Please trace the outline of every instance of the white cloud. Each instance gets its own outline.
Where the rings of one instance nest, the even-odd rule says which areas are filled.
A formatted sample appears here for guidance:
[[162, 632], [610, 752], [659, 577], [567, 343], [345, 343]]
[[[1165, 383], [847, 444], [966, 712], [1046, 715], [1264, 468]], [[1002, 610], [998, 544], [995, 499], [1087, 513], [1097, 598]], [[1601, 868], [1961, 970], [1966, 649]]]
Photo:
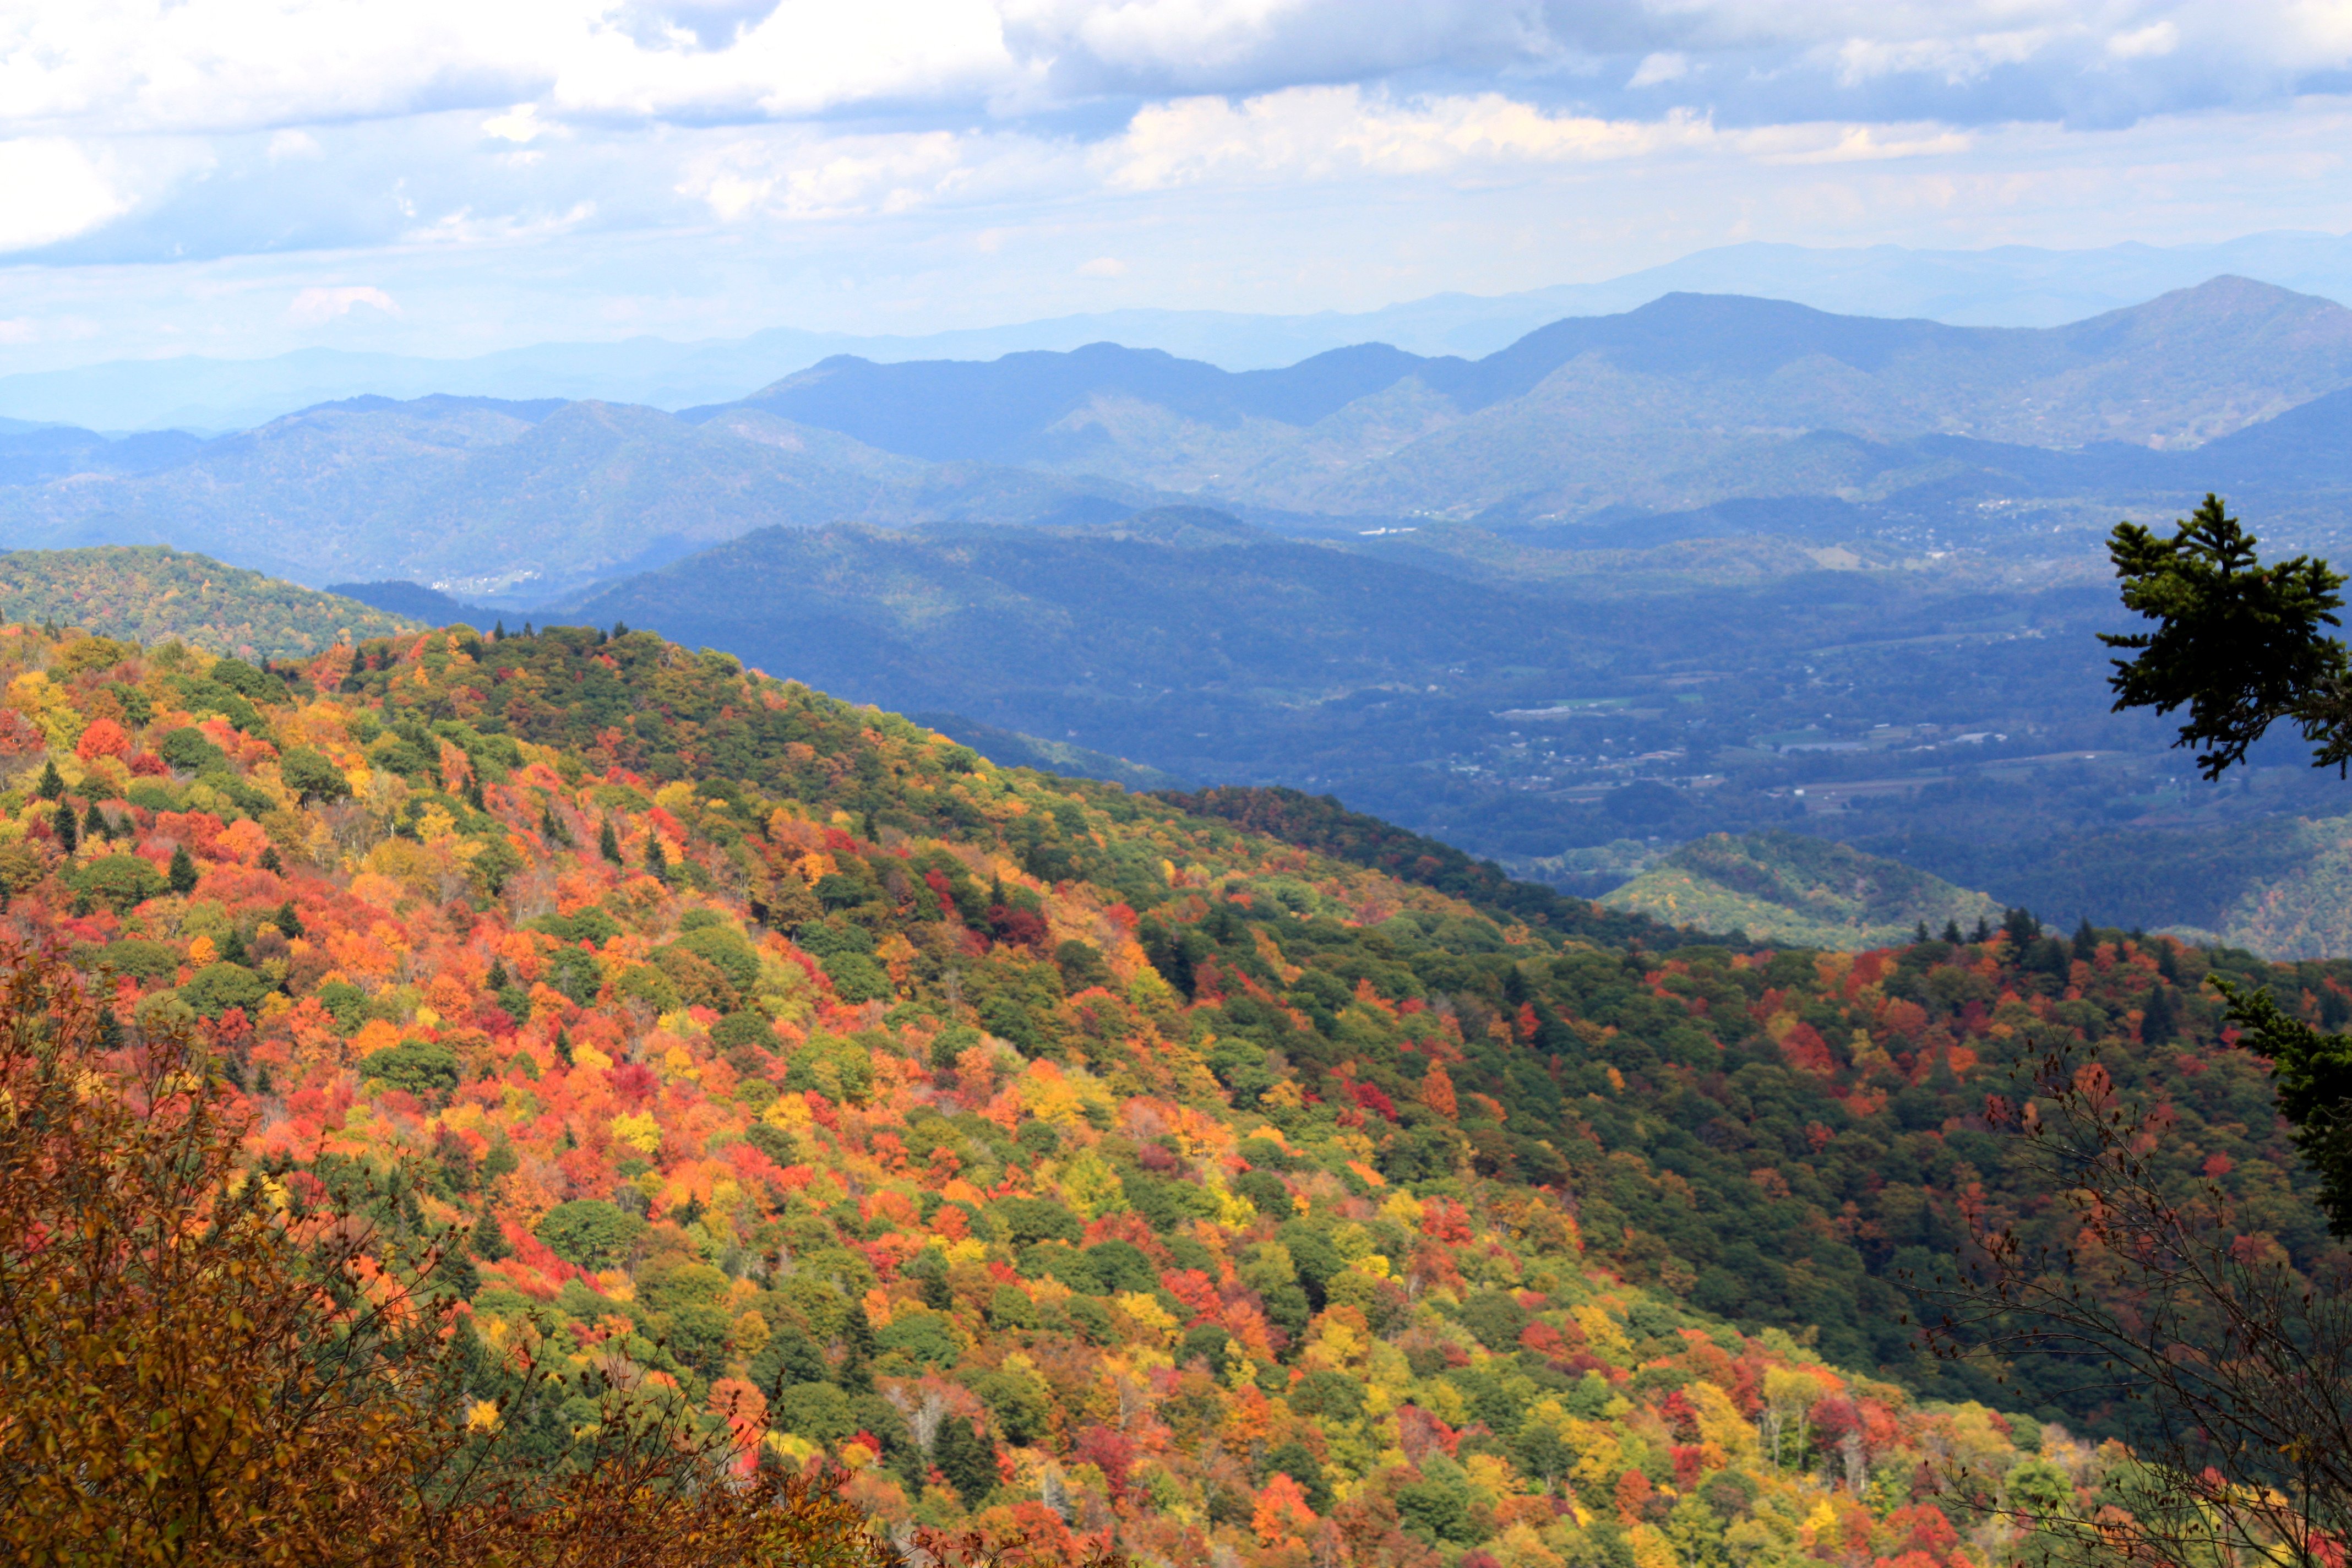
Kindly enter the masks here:
[[28, 249], [79, 236], [130, 210], [132, 204], [88, 151], [72, 141], [55, 137], [26, 137], [0, 142], [0, 188], [7, 196], [0, 205], [0, 253]]
[[2160, 58], [2173, 53], [2179, 45], [2179, 30], [2173, 22], [2167, 20], [2110, 37], [2105, 43], [2106, 52], [2116, 58], [2126, 60]]
[[1097, 149], [1095, 160], [1108, 184], [1142, 192], [1216, 181], [1473, 176], [1519, 168], [1623, 162], [1674, 154], [1703, 154], [1785, 162], [1835, 162], [1947, 155], [1967, 151], [1967, 136], [1930, 125], [1875, 128], [1827, 121], [1724, 132], [1705, 116], [1677, 110], [1658, 120], [1608, 119], [1575, 114], [1554, 115], [1496, 93], [1394, 101], [1354, 88], [1297, 89], [1234, 104], [1216, 97], [1189, 100], [1149, 108], [1137, 115], [1125, 134]]
[[[656, 284], [710, 237], [780, 266], [821, 233], [860, 233], [879, 274], [908, 234], [931, 235], [975, 270], [1030, 266], [1047, 292], [1085, 267], [1124, 258], [1129, 290], [1159, 287], [1174, 212], [1229, 231], [1238, 247], [1292, 230], [1318, 200], [1420, 214], [1398, 246], [1483, 278], [1491, 244], [1526, 243], [1559, 275], [1654, 258], [1669, 231], [1696, 245], [1750, 232], [1787, 239], [1863, 232], [1888, 211], [2004, 214], [2013, 185], [1969, 184], [2024, 126], [2082, 191], [2137, 176], [2107, 129], [2242, 114], [2231, 134], [2270, 141], [2333, 105], [2315, 94], [2352, 64], [2352, 0], [23, 0], [0, 11], [0, 254], [60, 246], [43, 265], [335, 253], [332, 273], [371, 276], [409, 305], [413, 331], [448, 318], [379, 261], [415, 251], [460, 259], [470, 247], [629, 256]], [[2290, 208], [2319, 214], [2352, 169], [2332, 144], [2305, 140], [2273, 198], [2211, 181], [2180, 223], [2208, 237]], [[1524, 192], [1518, 239], [1458, 240], [1486, 192]], [[287, 258], [261, 311], [278, 330], [285, 297], [323, 269]], [[1432, 261], [1396, 262], [1398, 290], [1469, 287]], [[1565, 209], [1577, 212], [1575, 247], [1528, 239]], [[389, 306], [319, 295], [320, 322]], [[1050, 258], [1022, 261], [1028, 235], [1060, 235]], [[1326, 275], [1296, 257], [1284, 278]]]
[[379, 288], [365, 286], [316, 286], [302, 289], [294, 298], [286, 310], [287, 321], [299, 327], [318, 327], [350, 314], [356, 308], [363, 306], [396, 318], [403, 312], [391, 296]]
[[1109, 279], [1124, 277], [1129, 270], [1125, 261], [1114, 257], [1098, 257], [1081, 264], [1076, 269], [1079, 275], [1087, 278]]
[[995, 140], [940, 132], [840, 137], [788, 134], [741, 137], [694, 160], [677, 191], [705, 205], [713, 216], [727, 223], [755, 216], [803, 219], [907, 213], [967, 194], [982, 180], [995, 187], [1035, 184], [1022, 178], [1023, 166], [1053, 160], [1053, 149], [1012, 139]]
[[538, 120], [538, 106], [534, 103], [522, 103], [506, 112], [483, 121], [480, 128], [488, 135], [514, 143], [528, 143], [549, 129]]
[[594, 217], [597, 208], [593, 201], [581, 201], [561, 215], [535, 216], [506, 215], [477, 216], [471, 208], [460, 208], [429, 223], [405, 231], [401, 237], [405, 243], [450, 245], [497, 242], [509, 244], [550, 237], [580, 228]]
[[2006, 68], [2042, 72], [2033, 90], [1987, 100], [1995, 118], [2023, 110], [2053, 118], [2094, 58], [2149, 75], [2139, 112], [2209, 100], [2211, 88], [2282, 101], [2304, 75], [2352, 64], [2352, 7], [2336, 0], [28, 0], [0, 11], [0, 132], [227, 134], [465, 109], [490, 113], [489, 134], [525, 141], [533, 117], [784, 119], [866, 106], [1024, 113], [1115, 93], [1153, 98], [1376, 81], [1403, 71], [1499, 82], [1499, 72], [1572, 83], [1612, 79], [1639, 91], [1706, 69], [1715, 102], [1785, 106], [1813, 79], [1851, 89], [1894, 80], [1970, 88]]
[[1945, 37], [1845, 39], [1835, 47], [1839, 81], [1849, 86], [1894, 76], [1924, 76], [1941, 79], [1946, 85], [1959, 86], [1975, 81], [1998, 66], [2024, 64], [2053, 47], [2074, 29], [2043, 27]]
[[1629, 89], [1640, 89], [1683, 79], [1690, 74], [1690, 65], [1686, 55], [1675, 51], [1651, 53], [1644, 58], [1626, 84]]

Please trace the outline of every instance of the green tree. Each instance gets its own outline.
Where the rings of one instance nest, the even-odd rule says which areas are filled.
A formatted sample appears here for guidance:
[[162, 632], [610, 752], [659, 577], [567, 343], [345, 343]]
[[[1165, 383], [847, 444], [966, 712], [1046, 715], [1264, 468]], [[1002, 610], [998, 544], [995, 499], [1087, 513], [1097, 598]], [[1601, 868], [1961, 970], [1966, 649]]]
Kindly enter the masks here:
[[[2115, 709], [2189, 710], [2173, 743], [2201, 748], [2198, 764], [2208, 779], [2218, 779], [2277, 722], [2294, 723], [2315, 750], [2315, 764], [2345, 770], [2352, 762], [2352, 657], [2336, 635], [2345, 578], [2323, 560], [2304, 556], [2264, 566], [2253, 538], [2211, 496], [2167, 539], [2131, 522], [2117, 524], [2109, 545], [2126, 607], [2157, 623], [2153, 630], [2101, 638], [2136, 657], [2114, 661]], [[2336, 1236], [2352, 1236], [2352, 1041], [2322, 1033], [2281, 1011], [2268, 996], [2216, 975], [2209, 982], [2228, 999], [2230, 1018], [2243, 1031], [2239, 1041], [2275, 1063], [2281, 1110], [2294, 1127], [2297, 1149], [2322, 1182], [2319, 1200]], [[2075, 944], [2083, 954], [2088, 922]]]
[[310, 747], [294, 747], [287, 751], [280, 759], [280, 778], [287, 787], [296, 792], [303, 801], [341, 799], [351, 795], [349, 783], [342, 771], [322, 753]]
[[602, 1200], [574, 1200], [555, 1206], [540, 1221], [533, 1233], [561, 1258], [583, 1268], [602, 1269], [614, 1267], [626, 1258], [629, 1248], [646, 1227], [645, 1219]]
[[74, 880], [77, 889], [121, 913], [165, 892], [165, 879], [140, 856], [117, 853], [93, 860], [81, 868]]
[[52, 824], [55, 839], [61, 850], [69, 855], [77, 848], [79, 837], [77, 816], [69, 802], [60, 797], [52, 812]]
[[2352, 700], [2345, 645], [2323, 628], [2337, 626], [2344, 577], [2323, 561], [2302, 555], [2266, 567], [2259, 562], [2254, 539], [2212, 494], [2167, 539], [2138, 524], [2119, 523], [2109, 543], [2126, 607], [2158, 624], [2153, 631], [2100, 635], [2104, 644], [2136, 655], [2112, 661], [2116, 711], [2148, 707], [2160, 715], [2188, 709], [2174, 744], [2203, 748], [2197, 760], [2207, 778], [2217, 778], [2281, 720], [2295, 723], [2318, 749], [2317, 765], [2343, 767], [2352, 757]]
[[362, 1077], [380, 1080], [390, 1086], [425, 1098], [456, 1089], [461, 1080], [460, 1066], [453, 1051], [446, 1045], [406, 1039], [398, 1045], [368, 1054], [359, 1064]]
[[223, 962], [210, 964], [198, 971], [180, 992], [181, 999], [205, 1018], [217, 1018], [232, 1008], [253, 1009], [268, 992], [268, 984], [254, 972], [236, 963]]
[[184, 895], [193, 891], [198, 884], [199, 877], [194, 862], [184, 845], [174, 848], [167, 874], [168, 888], [173, 893]]

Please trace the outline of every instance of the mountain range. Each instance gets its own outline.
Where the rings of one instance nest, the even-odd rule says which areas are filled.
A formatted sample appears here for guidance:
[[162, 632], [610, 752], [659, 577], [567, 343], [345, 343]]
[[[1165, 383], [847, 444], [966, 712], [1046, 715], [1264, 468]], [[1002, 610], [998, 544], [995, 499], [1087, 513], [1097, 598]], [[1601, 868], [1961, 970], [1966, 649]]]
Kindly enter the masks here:
[[2118, 514], [2161, 520], [2222, 486], [2270, 542], [2335, 548], [2352, 466], [2352, 310], [2265, 285], [2226, 278], [2062, 329], [1990, 329], [1838, 316], [1769, 300], [1678, 295], [1614, 317], [1559, 321], [1481, 360], [1361, 344], [1276, 370], [1238, 372], [1113, 344], [976, 363], [831, 361], [736, 402], [681, 411], [552, 398], [349, 398], [215, 440], [0, 430], [26, 482], [0, 488], [0, 536], [23, 546], [175, 543], [430, 619], [625, 621], [901, 710], [1040, 765], [1145, 783], [1267, 784], [1332, 793], [1419, 831], [1596, 894], [1694, 837], [1802, 828], [2049, 915], [2219, 931], [2280, 864], [2267, 821], [2341, 815], [2321, 780], [2266, 766], [2231, 793], [2184, 784], [2159, 724], [2105, 713], [2095, 631], [2117, 629], [2093, 543]]
[[1240, 370], [1280, 367], [1335, 348], [1379, 341], [1423, 355], [1485, 356], [1559, 317], [1624, 312], [1675, 291], [1755, 295], [1848, 314], [1926, 319], [1957, 325], [2046, 327], [2081, 321], [2226, 273], [2352, 303], [2352, 237], [2280, 231], [2217, 243], [2158, 247], [2132, 243], [2075, 251], [2012, 246], [1977, 250], [1918, 250], [1891, 245], [1835, 250], [1756, 242], [1711, 248], [1607, 281], [1560, 284], [1491, 298], [1448, 292], [1367, 311], [1279, 315], [1200, 310], [1120, 309], [1001, 326], [873, 336], [777, 327], [740, 339], [678, 342], [652, 338], [508, 347], [466, 359], [308, 347], [263, 358], [226, 359], [192, 355], [43, 365], [0, 376], [0, 416], [114, 431], [182, 426], [205, 432], [247, 428], [320, 403], [370, 394], [408, 398], [438, 393], [521, 399], [548, 396], [640, 404], [668, 409], [726, 401], [835, 354], [875, 360], [989, 359], [1024, 351], [1066, 351], [1106, 340]]
[[[2223, 278], [2138, 306], [2052, 330], [1987, 329], [1829, 314], [1789, 303], [1725, 296], [1673, 295], [1619, 316], [1562, 319], [1483, 359], [1423, 358], [1375, 343], [1330, 352], [1283, 370], [1235, 373], [1103, 343], [1068, 353], [887, 365], [833, 359], [730, 405], [681, 414], [689, 422], [751, 408], [928, 460], [1008, 460], [1248, 505], [1328, 514], [1474, 517], [1505, 506], [1522, 517], [1574, 518], [1612, 503], [1663, 509], [1806, 485], [1833, 494], [1845, 476], [1819, 473], [1817, 448], [1791, 439], [1823, 431], [1880, 443], [1943, 435], [1998, 446], [1957, 459], [1989, 468], [2011, 448], [2194, 447], [2352, 384], [2352, 309], [2240, 279]], [[1955, 453], [1907, 454], [1909, 468], [1952, 463]]]
[[1845, 316], [1758, 299], [1675, 295], [1620, 316], [1561, 320], [1477, 361], [1359, 344], [1277, 370], [1240, 372], [1112, 344], [975, 362], [828, 361], [737, 402], [672, 414], [630, 405], [436, 395], [403, 402], [373, 396], [327, 404], [214, 442], [22, 429], [0, 434], [0, 459], [21, 481], [0, 491], [0, 530], [23, 545], [173, 542], [315, 582], [409, 578], [512, 605], [540, 602], [771, 525], [958, 520], [993, 522], [1100, 521], [1186, 496], [1296, 531], [1474, 517], [1502, 524], [1668, 521], [1637, 544], [1696, 533], [1788, 531], [1767, 518], [1690, 521], [1690, 513], [1755, 501], [1803, 501], [1813, 539], [1914, 526], [1979, 534], [2123, 504], [2182, 505], [2219, 473], [2270, 491], [2331, 492], [2352, 479], [2334, 394], [2352, 385], [2352, 309], [2227, 277], [2063, 329], [1986, 329]]

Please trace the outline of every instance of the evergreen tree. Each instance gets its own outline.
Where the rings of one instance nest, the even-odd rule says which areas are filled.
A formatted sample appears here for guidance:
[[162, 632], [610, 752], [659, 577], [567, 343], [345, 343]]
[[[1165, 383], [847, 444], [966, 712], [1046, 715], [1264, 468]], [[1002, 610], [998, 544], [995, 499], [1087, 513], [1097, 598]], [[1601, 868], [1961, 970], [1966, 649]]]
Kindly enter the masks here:
[[223, 962], [242, 965], [249, 965], [251, 961], [247, 946], [241, 930], [233, 927], [220, 951], [220, 957]]
[[871, 1363], [877, 1348], [874, 1329], [862, 1303], [852, 1307], [844, 1328], [845, 1355], [838, 1376], [839, 1385], [848, 1392], [864, 1393], [871, 1389]]
[[974, 1430], [971, 1419], [952, 1415], [940, 1426], [935, 1448], [934, 1463], [968, 1510], [977, 1510], [1000, 1483], [993, 1442]]
[[303, 936], [306, 930], [292, 900], [289, 897], [281, 905], [270, 921], [289, 940]]
[[114, 836], [113, 824], [94, 799], [89, 805], [81, 825], [82, 836], [85, 840], [110, 840]]
[[284, 870], [283, 861], [276, 847], [272, 845], [266, 847], [258, 860], [259, 867], [272, 873], [282, 875]]
[[559, 1026], [553, 1042], [553, 1050], [559, 1060], [567, 1068], [574, 1064], [573, 1051], [566, 1029]]
[[1916, 922], [1915, 936], [1915, 942], [1923, 943], [1929, 940], [1929, 932], [1923, 918]]
[[2073, 957], [2086, 963], [2095, 957], [2098, 944], [2097, 935], [2085, 916], [2082, 920], [2072, 940]]
[[2019, 954], [2041, 934], [2040, 922], [2026, 910], [2021, 907], [2004, 910], [2003, 930], [2013, 951]]
[[645, 861], [646, 871], [657, 879], [667, 880], [670, 874], [670, 867], [658, 831], [648, 828]]
[[2170, 1041], [2178, 1033], [2179, 1023], [2170, 984], [2158, 984], [2150, 990], [2141, 1026], [2141, 1037], [2144, 1043], [2152, 1045]]
[[623, 865], [623, 860], [616, 834], [609, 816], [603, 820], [600, 830], [599, 842], [600, 853], [604, 859], [616, 866]]
[[46, 762], [43, 773], [37, 788], [37, 794], [42, 800], [56, 801], [63, 795], [64, 783], [56, 767], [54, 760]]
[[570, 847], [574, 842], [572, 836], [565, 823], [552, 812], [551, 805], [543, 805], [541, 826], [541, 834], [549, 842]]
[[55, 838], [61, 850], [69, 855], [77, 848], [79, 837], [76, 815], [68, 800], [59, 799], [53, 811], [52, 823]]
[[193, 892], [198, 883], [199, 876], [196, 867], [185, 846], [182, 845], [174, 848], [167, 874], [167, 885], [173, 893], [184, 895]]
[[1958, 946], [1962, 942], [1963, 937], [1955, 919], [1948, 919], [1941, 939], [1948, 943]]
[[1973, 943], [1979, 945], [1989, 942], [1992, 937], [1992, 929], [1988, 920], [1980, 915], [1978, 920], [1971, 940]]

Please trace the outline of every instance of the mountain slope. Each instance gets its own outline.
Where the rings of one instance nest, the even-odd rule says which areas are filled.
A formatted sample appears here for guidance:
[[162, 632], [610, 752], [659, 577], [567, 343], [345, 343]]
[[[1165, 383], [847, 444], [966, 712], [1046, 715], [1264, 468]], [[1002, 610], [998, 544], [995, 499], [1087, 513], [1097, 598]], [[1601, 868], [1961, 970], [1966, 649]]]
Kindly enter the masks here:
[[152, 546], [0, 552], [0, 616], [80, 628], [99, 637], [148, 643], [175, 637], [217, 654], [260, 659], [308, 658], [334, 644], [421, 628], [422, 622], [334, 595], [317, 592], [198, 555]]
[[[15, 921], [74, 954], [124, 1030], [196, 1018], [257, 1112], [257, 1149], [300, 1165], [289, 1184], [374, 1182], [385, 1226], [470, 1226], [451, 1272], [500, 1422], [556, 1463], [604, 1383], [726, 1410], [748, 1460], [844, 1466], [851, 1496], [882, 1521], [979, 1522], [1075, 1559], [1103, 1541], [1163, 1561], [1278, 1564], [1657, 1563], [1738, 1552], [1952, 1562], [2001, 1562], [2018, 1542], [1938, 1506], [1922, 1462], [1958, 1452], [2018, 1487], [2098, 1489], [2116, 1464], [2043, 1419], [2102, 1429], [2114, 1414], [2025, 1366], [2015, 1386], [1916, 1353], [1895, 1279], [1961, 1245], [1965, 1212], [2046, 1240], [2069, 1216], [1982, 1118], [1984, 1090], [2048, 1023], [2078, 1030], [2125, 1093], [2168, 1106], [2162, 1172], [2259, 1203], [2273, 1243], [2309, 1268], [2331, 1248], [2253, 1062], [2224, 1045], [2199, 978], [2222, 963], [2309, 1013], [2352, 981], [2352, 965], [2269, 968], [2112, 932], [1847, 954], [1618, 946], [1525, 921], [1490, 879], [1449, 893], [1120, 788], [996, 769], [944, 737], [638, 633], [554, 628], [499, 641], [458, 629], [366, 643], [281, 669], [8, 628], [0, 637], [0, 868]], [[1379, 858], [1411, 846], [1288, 802], [1265, 819]], [[54, 764], [60, 801], [30, 787]]]
[[1988, 895], [1958, 888], [1895, 861], [1864, 855], [1842, 845], [1786, 832], [1741, 837], [1717, 834], [1682, 846], [1636, 879], [1602, 897], [1604, 906], [1712, 931], [1742, 931], [1755, 941], [1846, 951], [1901, 943], [1916, 926], [1935, 931], [1953, 922], [1965, 929], [2000, 919], [2002, 908]]

